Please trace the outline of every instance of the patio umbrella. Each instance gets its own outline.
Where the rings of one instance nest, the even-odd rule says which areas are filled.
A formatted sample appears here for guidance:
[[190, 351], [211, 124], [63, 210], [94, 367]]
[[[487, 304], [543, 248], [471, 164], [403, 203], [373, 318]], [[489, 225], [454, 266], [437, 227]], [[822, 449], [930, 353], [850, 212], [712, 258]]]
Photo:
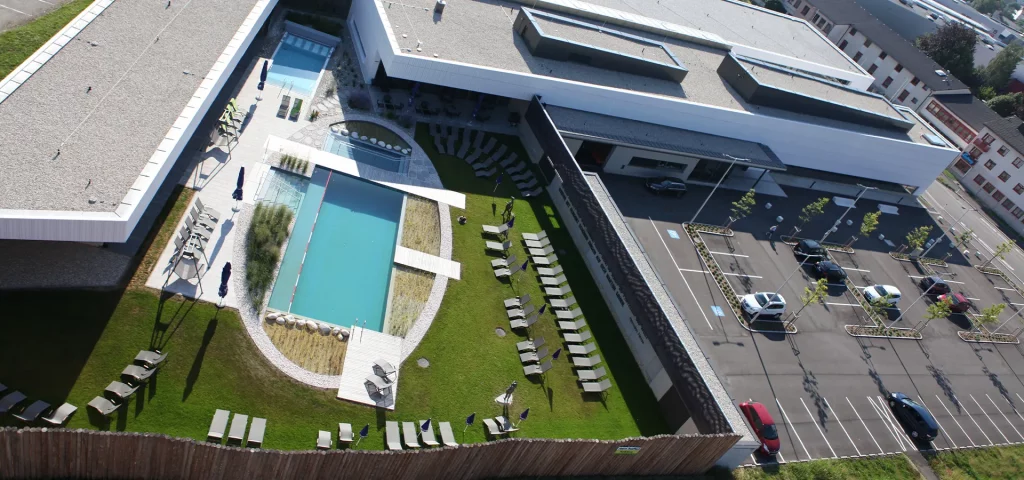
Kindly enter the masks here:
[[464, 432], [471, 426], [473, 425], [475, 418], [475, 412], [474, 412], [467, 417], [465, 422], [466, 426], [464, 430]]
[[264, 89], [265, 84], [268, 74], [268, 67], [269, 61], [265, 60], [262, 66], [260, 77], [260, 81], [257, 88], [261, 91]]
[[529, 408], [526, 408], [519, 416], [519, 420], [516, 424], [516, 426], [523, 421], [527, 419], [529, 412]]
[[426, 431], [430, 429], [432, 419], [428, 418], [420, 427], [421, 431], [425, 433]]
[[369, 424], [366, 424], [359, 432], [359, 438], [356, 443], [357, 447], [359, 443], [362, 439], [367, 437], [369, 432]]
[[231, 275], [231, 262], [226, 262], [222, 271], [222, 276], [220, 285], [218, 293], [221, 300], [219, 305], [223, 304], [224, 297], [226, 297], [228, 290], [228, 282]]
[[552, 360], [557, 360], [560, 355], [562, 348], [558, 348], [552, 355]]
[[243, 196], [243, 191], [244, 177], [245, 167], [240, 167], [235, 189], [232, 194], [232, 198], [237, 201], [236, 202], [235, 206], [232, 210], [236, 212], [240, 210], [238, 203], [242, 200]]
[[543, 314], [547, 306], [547, 304], [544, 304], [539, 310], [539, 314]]
[[412, 106], [415, 98], [418, 93], [419, 88], [421, 83], [417, 82], [416, 82], [412, 88], [410, 93], [410, 97], [408, 101], [408, 106]]

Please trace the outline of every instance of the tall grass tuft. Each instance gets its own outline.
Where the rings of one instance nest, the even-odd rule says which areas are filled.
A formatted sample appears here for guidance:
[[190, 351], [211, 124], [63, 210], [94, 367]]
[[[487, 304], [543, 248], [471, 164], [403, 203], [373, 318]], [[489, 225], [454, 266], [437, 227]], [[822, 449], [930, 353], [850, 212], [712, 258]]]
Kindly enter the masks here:
[[291, 210], [284, 205], [268, 206], [257, 204], [247, 235], [246, 244], [246, 286], [249, 298], [253, 306], [257, 308], [262, 305], [264, 297], [272, 282], [274, 271], [280, 258], [281, 247], [286, 239], [293, 214]]

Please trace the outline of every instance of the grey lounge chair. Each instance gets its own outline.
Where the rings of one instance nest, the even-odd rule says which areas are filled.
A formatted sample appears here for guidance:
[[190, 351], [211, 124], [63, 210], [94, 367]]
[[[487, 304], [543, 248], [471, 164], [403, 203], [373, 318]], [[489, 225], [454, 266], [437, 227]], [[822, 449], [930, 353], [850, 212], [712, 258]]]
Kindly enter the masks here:
[[511, 179], [517, 182], [526, 182], [532, 180], [536, 178], [531, 171], [526, 171], [524, 172], [510, 175]]
[[509, 319], [521, 318], [529, 315], [534, 312], [535, 308], [532, 304], [528, 304], [523, 308], [518, 308], [508, 309], [507, 312]]
[[509, 228], [507, 223], [504, 223], [498, 226], [487, 225], [483, 225], [483, 232], [485, 233], [499, 235], [505, 233]]
[[591, 393], [602, 393], [610, 389], [612, 385], [609, 379], [605, 379], [598, 382], [583, 382], [582, 385], [584, 392]]
[[568, 310], [556, 310], [556, 315], [557, 319], [572, 320], [578, 317], [583, 317], [583, 312], [579, 307], [570, 311]]
[[103, 416], [108, 416], [114, 412], [119, 408], [119, 405], [115, 404], [103, 397], [97, 396], [88, 403], [88, 407], [93, 409]]
[[495, 259], [491, 261], [492, 268], [507, 267], [510, 265], [514, 265], [518, 264], [516, 255], [512, 254], [507, 258]]
[[539, 337], [534, 340], [530, 340], [522, 341], [517, 343], [517, 349], [519, 352], [532, 351], [537, 349], [545, 344], [545, 340], [543, 337]]
[[248, 420], [248, 415], [245, 415], [236, 413], [233, 417], [231, 423], [228, 436], [229, 441], [236, 441], [241, 443], [245, 436]]
[[551, 360], [550, 359], [542, 363], [538, 364], [523, 365], [524, 375], [528, 376], [535, 375], [540, 375], [544, 373], [552, 368]]
[[544, 290], [546, 296], [553, 296], [560, 297], [572, 292], [570, 285], [566, 284], [561, 287], [545, 287]]
[[41, 400], [37, 400], [30, 405], [23, 411], [12, 416], [26, 423], [34, 423], [44, 411], [50, 408], [49, 404]]
[[439, 136], [434, 136], [434, 144], [437, 151], [441, 154], [446, 154], [445, 148], [444, 147]]
[[157, 368], [149, 369], [131, 364], [122, 371], [122, 376], [125, 376], [137, 383], [145, 383], [157, 370]]
[[513, 329], [527, 328], [531, 326], [536, 322], [538, 318], [538, 314], [535, 312], [526, 319], [516, 319], [510, 321], [510, 327]]
[[575, 297], [573, 296], [566, 299], [562, 299], [554, 298], [549, 300], [549, 304], [556, 309], [567, 309], [571, 307], [577, 303]]
[[318, 435], [316, 446], [316, 450], [328, 450], [332, 447], [332, 442], [331, 433], [328, 431], [319, 430]]
[[211, 423], [208, 433], [208, 439], [215, 439], [218, 443], [222, 440], [228, 425], [230, 413], [228, 410], [217, 409]]
[[389, 450], [402, 450], [399, 428], [398, 422], [390, 421], [386, 421], [386, 441]]
[[528, 248], [543, 248], [551, 244], [549, 238], [545, 238], [539, 241], [527, 240], [523, 241]]
[[532, 256], [541, 256], [541, 257], [550, 255], [554, 252], [554, 248], [549, 245], [541, 249], [539, 248], [528, 248], [528, 254]]
[[561, 265], [552, 268], [540, 267], [535, 269], [539, 275], [544, 276], [552, 277], [561, 274], [563, 270]]
[[518, 189], [522, 190], [526, 190], [536, 186], [538, 182], [537, 182], [536, 178], [533, 178], [526, 182], [521, 182], [516, 184]]
[[507, 168], [506, 171], [510, 173], [518, 173], [523, 171], [527, 169], [527, 165], [523, 162], [522, 162], [517, 163], [517, 164]]
[[266, 426], [266, 419], [262, 418], [254, 418], [250, 426], [248, 437], [246, 442], [247, 446], [258, 448], [262, 446], [264, 438]]
[[488, 159], [478, 163], [473, 163], [472, 168], [476, 171], [487, 169], [491, 168], [494, 164], [493, 159]]
[[520, 307], [530, 302], [531, 299], [530, 294], [526, 293], [520, 297], [515, 297], [504, 300], [504, 305], [506, 309], [517, 307]]
[[432, 447], [433, 446], [439, 446], [440, 444], [436, 439], [435, 433], [433, 429], [433, 423], [430, 424], [426, 430], [423, 430], [422, 427], [426, 422], [426, 420], [421, 420], [417, 422], [417, 426], [420, 427], [421, 436], [421, 440], [424, 446]]
[[580, 381], [595, 381], [606, 375], [606, 371], [604, 367], [600, 367], [593, 370], [578, 370], [577, 374]]
[[578, 331], [587, 326], [586, 320], [582, 319], [574, 321], [561, 321], [557, 322], [557, 325], [560, 330]]
[[339, 445], [344, 442], [345, 443], [350, 443], [353, 441], [354, 437], [351, 424], [347, 423], [338, 423], [338, 441]]
[[148, 368], [152, 368], [159, 365], [167, 358], [167, 354], [162, 354], [158, 352], [150, 351], [140, 351], [135, 358], [136, 363], [141, 363]]
[[599, 355], [594, 355], [590, 357], [572, 357], [573, 365], [576, 367], [584, 367], [593, 368], [601, 363], [601, 359]]
[[418, 441], [417, 426], [412, 422], [403, 422], [402, 424], [403, 442], [407, 448], [420, 448], [421, 446]]
[[476, 177], [486, 178], [496, 175], [497, 171], [494, 167], [489, 169], [483, 169], [474, 171]]
[[499, 425], [503, 432], [508, 433], [514, 432], [519, 430], [517, 427], [513, 426], [511, 422], [504, 416], [498, 416], [494, 418], [495, 422]]
[[507, 168], [512, 165], [517, 161], [517, 153], [512, 152], [507, 158], [499, 162], [502, 168]]
[[454, 436], [450, 422], [440, 422], [438, 423], [441, 439], [444, 446], [454, 447], [459, 445]]
[[14, 407], [27, 399], [27, 396], [18, 391], [14, 391], [0, 399], [0, 415], [9, 412]]
[[494, 420], [489, 418], [486, 418], [482, 420], [487, 430], [487, 434], [493, 437], [497, 437], [506, 434], [498, 425]]
[[508, 250], [511, 246], [511, 242], [507, 241], [502, 243], [487, 241], [485, 244], [487, 250], [490, 250], [503, 252]]
[[41, 420], [50, 425], [57, 426], [61, 426], [69, 419], [71, 415], [77, 411], [77, 407], [69, 403], [64, 403], [48, 416], [44, 416]]
[[138, 390], [139, 386], [134, 386], [134, 387], [118, 381], [113, 381], [105, 388], [105, 393], [108, 393], [116, 397], [123, 402], [128, 399]]
[[478, 148], [477, 148], [468, 156], [464, 159], [467, 163], [471, 165], [479, 159], [483, 152]]
[[[502, 144], [503, 145], [500, 145], [498, 150], [493, 154], [489, 157], [493, 160], [497, 158], [499, 158], [505, 154], [507, 150], [508, 150], [506, 145]], [[485, 148], [485, 153], [489, 153], [489, 149]]]
[[397, 373], [397, 371], [395, 367], [387, 361], [383, 359], [378, 359], [373, 362], [373, 371], [386, 380], [393, 382], [389, 377]]
[[512, 271], [510, 269], [506, 268], [501, 268], [499, 269], [495, 269], [494, 272], [496, 278], [508, 277], [512, 275]]
[[218, 222], [221, 217], [220, 213], [216, 210], [206, 207], [203, 203], [200, 198], [197, 197], [195, 203], [196, 205], [202, 213], [203, 216], [205, 216], [214, 222]]
[[542, 285], [551, 286], [557, 286], [567, 282], [565, 275], [560, 275], [556, 277], [541, 277], [541, 281]]
[[546, 231], [544, 229], [539, 232], [535, 233], [523, 233], [522, 236], [524, 240], [529, 240], [538, 241], [542, 239], [547, 237]]
[[577, 344], [569, 344], [568, 349], [569, 353], [573, 355], [588, 355], [594, 352], [597, 348], [595, 343], [591, 342], [586, 344], [581, 345]]
[[571, 343], [583, 343], [588, 340], [592, 338], [592, 333], [588, 330], [581, 333], [564, 333], [563, 338], [566, 342]]
[[481, 149], [483, 153], [490, 153], [493, 149], [497, 143], [496, 138], [492, 137], [490, 137], [486, 143]]
[[366, 382], [372, 385], [377, 393], [381, 395], [385, 395], [391, 391], [391, 382], [384, 378], [376, 374], [373, 374], [366, 377]]
[[531, 257], [532, 262], [536, 265], [551, 265], [558, 261], [558, 256], [554, 254], [546, 257], [535, 256]]
[[524, 195], [523, 196], [528, 198], [531, 197], [535, 197], [541, 195], [543, 192], [543, 188], [539, 187], [538, 187], [534, 189], [535, 190], [520, 192]]
[[532, 352], [528, 352], [520, 354], [521, 363], [525, 364], [530, 363], [541, 362], [539, 361], [549, 354], [547, 347], [541, 347], [538, 351]]

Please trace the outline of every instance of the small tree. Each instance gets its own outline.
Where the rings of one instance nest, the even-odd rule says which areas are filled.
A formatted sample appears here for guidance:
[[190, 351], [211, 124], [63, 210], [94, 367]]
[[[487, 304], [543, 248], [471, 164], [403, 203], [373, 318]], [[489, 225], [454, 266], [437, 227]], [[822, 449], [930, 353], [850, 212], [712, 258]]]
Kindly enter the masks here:
[[731, 215], [730, 220], [726, 226], [728, 228], [733, 223], [749, 215], [756, 204], [755, 195], [755, 189], [751, 189], [738, 200], [732, 203]]
[[790, 324], [794, 321], [807, 306], [823, 302], [827, 295], [828, 291], [827, 279], [821, 278], [816, 281], [814, 290], [806, 286], [803, 294], [800, 298], [802, 305], [800, 309], [794, 314], [789, 323]]
[[997, 258], [1002, 259], [1006, 256], [1004, 255], [1013, 249], [1014, 242], [1010, 240], [1002, 243], [997, 246], [991, 258], [984, 263], [981, 267], [986, 267]]
[[919, 333], [924, 329], [931, 320], [948, 317], [951, 313], [952, 299], [946, 296], [943, 300], [933, 303], [928, 306], [924, 321], [914, 328], [914, 331]]
[[969, 229], [964, 231], [959, 235], [955, 237], [956, 243], [955, 242], [956, 247], [955, 248], [959, 249], [959, 247], [969, 243], [972, 239], [973, 235], [973, 229]]
[[998, 53], [992, 61], [984, 68], [983, 73], [986, 85], [998, 90], [1002, 89], [1009, 83], [1011, 75], [1024, 54], [1024, 47], [1016, 44], [1010, 44]]
[[998, 323], [998, 317], [1006, 306], [1005, 302], [998, 304], [992, 305], [981, 310], [981, 314], [974, 317], [974, 323], [979, 332], [987, 325]]
[[860, 237], [854, 236], [851, 240], [850, 244], [851, 244], [863, 237], [868, 237], [871, 233], [877, 229], [881, 212], [877, 211], [875, 212], [870, 212], [865, 214], [859, 232]]
[[804, 225], [823, 213], [825, 207], [829, 201], [829, 197], [823, 197], [805, 206], [801, 211], [799, 218], [801, 222], [799, 227], [801, 230]]
[[908, 233], [906, 237], [907, 243], [911, 250], [912, 251], [922, 248], [928, 238], [932, 229], [932, 226], [920, 226]]
[[[881, 297], [867, 303], [867, 308], [865, 309], [869, 316], [873, 321], [876, 320], [881, 321], [883, 326], [885, 320], [888, 320], [889, 314], [889, 310], [891, 307], [888, 302], [890, 296], [886, 295], [885, 297]], [[891, 323], [888, 327], [892, 327]]]

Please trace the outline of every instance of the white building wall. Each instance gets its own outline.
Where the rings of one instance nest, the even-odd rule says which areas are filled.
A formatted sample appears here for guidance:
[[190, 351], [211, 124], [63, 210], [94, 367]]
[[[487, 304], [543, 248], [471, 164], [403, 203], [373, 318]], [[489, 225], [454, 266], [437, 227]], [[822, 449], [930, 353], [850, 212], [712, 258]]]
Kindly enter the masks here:
[[[684, 155], [661, 152], [623, 146], [616, 146], [612, 150], [605, 165], [604, 170], [609, 173], [645, 177], [669, 175], [684, 180], [691, 174], [699, 159]], [[634, 157], [640, 157], [648, 159], [665, 161], [685, 166], [680, 170], [648, 168], [628, 165]]]
[[[1017, 158], [1024, 159], [1024, 155], [1005, 144], [999, 137], [995, 135], [988, 152], [984, 152], [976, 157], [977, 163], [964, 174], [955, 168], [949, 168], [952, 172], [961, 177], [966, 188], [971, 191], [980, 202], [998, 215], [1018, 233], [1024, 234], [1024, 193], [1016, 193], [1013, 188], [1019, 184], [1024, 185], [1024, 161], [1020, 162], [1022, 166], [1016, 168], [1013, 164]], [[983, 128], [978, 135], [979, 140], [983, 140], [985, 135], [993, 133], [987, 128]], [[1005, 156], [997, 153], [1002, 146], [1008, 148]], [[1005, 181], [1000, 179], [999, 175], [1005, 171], [1009, 176]], [[986, 192], [984, 186], [990, 184], [995, 188], [990, 192]], [[997, 192], [1002, 194], [1003, 198], [996, 198]], [[1012, 204], [1004, 205], [1005, 200], [1009, 200]], [[980, 175], [981, 183], [977, 180]], [[1020, 214], [1019, 218], [1014, 213]], [[968, 151], [973, 149], [969, 146]]]

